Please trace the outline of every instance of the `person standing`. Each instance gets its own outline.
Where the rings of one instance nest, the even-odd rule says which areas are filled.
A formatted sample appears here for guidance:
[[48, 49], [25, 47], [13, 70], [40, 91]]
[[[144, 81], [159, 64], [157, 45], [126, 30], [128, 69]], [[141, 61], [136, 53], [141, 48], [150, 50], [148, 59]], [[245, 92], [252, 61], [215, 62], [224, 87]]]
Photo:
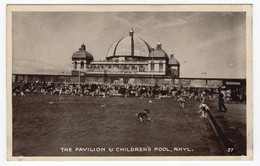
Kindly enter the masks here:
[[183, 95], [182, 92], [179, 96], [179, 99], [178, 99], [180, 103], [180, 108], [184, 109], [185, 100]]
[[[222, 112], [226, 112], [227, 110], [226, 106], [224, 105], [224, 101], [225, 95], [222, 89], [220, 87], [219, 90], [219, 111]], [[223, 107], [224, 110], [222, 110]]]

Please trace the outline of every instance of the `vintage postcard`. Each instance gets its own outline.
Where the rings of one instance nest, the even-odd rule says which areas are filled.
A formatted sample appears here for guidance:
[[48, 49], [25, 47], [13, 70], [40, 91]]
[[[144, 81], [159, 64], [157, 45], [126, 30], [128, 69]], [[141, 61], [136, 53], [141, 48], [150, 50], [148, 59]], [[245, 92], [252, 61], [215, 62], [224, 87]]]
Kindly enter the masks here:
[[7, 5], [7, 157], [9, 161], [78, 160], [199, 160], [252, 160], [253, 149], [252, 100], [252, 5], [246, 5]]

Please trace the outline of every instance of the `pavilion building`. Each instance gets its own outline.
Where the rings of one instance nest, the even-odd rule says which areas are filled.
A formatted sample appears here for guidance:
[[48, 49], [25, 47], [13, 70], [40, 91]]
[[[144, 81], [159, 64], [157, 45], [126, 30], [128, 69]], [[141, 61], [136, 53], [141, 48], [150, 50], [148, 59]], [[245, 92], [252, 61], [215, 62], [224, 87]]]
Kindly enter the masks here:
[[180, 77], [180, 64], [171, 52], [170, 56], [163, 50], [162, 43], [158, 42], [155, 48], [153, 48], [144, 40], [138, 37], [134, 36], [134, 31], [131, 29], [128, 36], [123, 37], [109, 47], [106, 56], [103, 60], [94, 60], [93, 56], [90, 52], [86, 51], [86, 47], [84, 43], [81, 46], [78, 51], [74, 52], [72, 56], [72, 67], [71, 74], [65, 75], [62, 71], [62, 74], [26, 74], [12, 73], [12, 82], [30, 81], [45, 82], [51, 81], [56, 82], [64, 82], [79, 83], [79, 81], [83, 83], [92, 82], [97, 82], [101, 83], [105, 82], [110, 83], [116, 83], [123, 84], [121, 83], [138, 84], [156, 84], [160, 85], [167, 84], [186, 87], [190, 86], [199, 88], [208, 87], [212, 87], [214, 88], [224, 86], [231, 89], [240, 89], [242, 93], [246, 91], [246, 78], [196, 78]]
[[72, 56], [72, 76], [77, 77], [83, 82], [107, 82], [111, 83], [116, 82], [122, 83], [139, 84], [153, 84], [157, 83], [161, 84], [168, 81], [168, 82], [174, 79], [179, 78], [180, 72], [180, 66], [179, 62], [175, 59], [173, 53], [170, 54], [170, 58], [168, 55], [162, 48], [162, 44], [157, 42], [156, 48], [152, 48], [146, 41], [139, 37], [134, 36], [134, 31], [132, 28], [129, 32], [129, 36], [125, 36], [116, 42], [111, 45], [107, 52], [106, 59], [104, 60], [95, 61], [92, 54], [86, 51], [86, 46], [83, 44], [79, 50], [75, 52]]

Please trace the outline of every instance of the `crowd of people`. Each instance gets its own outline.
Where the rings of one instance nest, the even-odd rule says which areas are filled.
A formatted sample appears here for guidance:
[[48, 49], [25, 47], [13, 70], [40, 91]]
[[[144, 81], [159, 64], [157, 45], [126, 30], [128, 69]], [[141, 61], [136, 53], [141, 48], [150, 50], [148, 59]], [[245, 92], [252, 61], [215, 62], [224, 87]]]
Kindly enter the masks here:
[[65, 95], [69, 95], [73, 96], [78, 95], [83, 96], [87, 95], [92, 96], [106, 97], [113, 96], [119, 96], [128, 97], [132, 96], [139, 97], [154, 97], [158, 99], [163, 98], [169, 98], [182, 99], [180, 98], [189, 99], [193, 99], [198, 100], [196, 99], [204, 100], [207, 95], [211, 99], [217, 91], [213, 88], [204, 88], [184, 87], [180, 87], [173, 85], [155, 85], [141, 84], [135, 85], [129, 84], [117, 85], [119, 84], [99, 83], [83, 83], [79, 84], [75, 83], [49, 82], [40, 82], [36, 81], [34, 82], [25, 82], [15, 83], [12, 90], [14, 95], [18, 95], [21, 93], [25, 94], [28, 93], [40, 93], [45, 94], [56, 95], [56, 94], [60, 96]]
[[[101, 97], [118, 96], [128, 97], [132, 96], [139, 97], [153, 97], [157, 99], [166, 98], [173, 98], [180, 101], [180, 103], [183, 103], [187, 100], [194, 100], [205, 101], [206, 98], [210, 99], [215, 97], [215, 95], [219, 93], [220, 89], [216, 88], [196, 88], [191, 86], [187, 87], [165, 84], [166, 85], [161, 85], [137, 84], [139, 85], [126, 84], [120, 85], [122, 84], [98, 83], [85, 83], [77, 84], [79, 83], [61, 82], [44, 82], [34, 81], [32, 82], [22, 82], [14, 83], [12, 90], [13, 95], [19, 95], [24, 97], [26, 93], [38, 93], [63, 96], [64, 95], [69, 95], [73, 96], [77, 95], [84, 96], [97, 96]], [[241, 95], [237, 89], [230, 90], [222, 89], [224, 101], [228, 103], [233, 102], [246, 102], [245, 95]], [[184, 108], [184, 103], [180, 106]]]
[[[246, 102], [246, 95], [240, 95], [238, 89], [226, 89], [225, 87], [213, 88], [196, 88], [191, 86], [187, 87], [166, 84], [164, 85], [156, 85], [140, 84], [136, 85], [128, 84], [118, 85], [120, 84], [98, 83], [83, 83], [55, 82], [42, 82], [36, 81], [34, 82], [22, 82], [14, 83], [12, 90], [13, 96], [20, 95], [21, 97], [25, 97], [25, 94], [36, 93], [47, 95], [60, 95], [60, 100], [64, 100], [64, 96], [69, 95], [73, 96], [78, 95], [82, 97], [85, 96], [97, 96], [105, 98], [113, 96], [132, 97], [140, 97], [141, 99], [145, 97], [158, 99], [167, 98], [171, 98], [179, 101], [181, 108], [184, 108], [185, 101], [190, 100], [196, 100], [200, 101], [199, 112], [197, 113], [201, 113], [201, 118], [207, 118], [208, 114], [209, 108], [205, 101], [214, 98], [218, 95], [219, 107], [219, 112], [226, 112], [227, 109], [224, 103], [237, 102]], [[143, 113], [138, 114], [138, 117], [142, 122], [145, 117], [150, 120], [147, 115], [148, 111], [147, 110]], [[148, 102], [152, 102], [151, 100]]]

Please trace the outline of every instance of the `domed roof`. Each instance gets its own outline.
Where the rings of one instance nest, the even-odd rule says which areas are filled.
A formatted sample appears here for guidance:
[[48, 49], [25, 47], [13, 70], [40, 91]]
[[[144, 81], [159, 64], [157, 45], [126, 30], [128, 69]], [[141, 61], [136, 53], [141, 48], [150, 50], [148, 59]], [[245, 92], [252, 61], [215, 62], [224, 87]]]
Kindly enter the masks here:
[[88, 61], [92, 61], [93, 59], [93, 55], [87, 51], [85, 51], [85, 45], [83, 44], [79, 50], [73, 53], [72, 58], [72, 59], [76, 60], [77, 59], [83, 59]]
[[178, 63], [177, 59], [174, 58], [174, 54], [171, 54], [170, 57], [169, 61], [169, 65], [179, 65], [179, 61]]
[[151, 50], [151, 48], [149, 44], [142, 39], [138, 37], [134, 37], [133, 34], [134, 32], [132, 31], [134, 30], [130, 31], [130, 36], [127, 36], [122, 38], [118, 41], [113, 44], [112, 44], [107, 53], [107, 57], [124, 56], [133, 56], [148, 57]]
[[152, 50], [149, 56], [152, 57], [164, 57], [168, 58], [168, 57], [167, 53], [163, 50], [161, 49], [157, 49], [159, 50]]

